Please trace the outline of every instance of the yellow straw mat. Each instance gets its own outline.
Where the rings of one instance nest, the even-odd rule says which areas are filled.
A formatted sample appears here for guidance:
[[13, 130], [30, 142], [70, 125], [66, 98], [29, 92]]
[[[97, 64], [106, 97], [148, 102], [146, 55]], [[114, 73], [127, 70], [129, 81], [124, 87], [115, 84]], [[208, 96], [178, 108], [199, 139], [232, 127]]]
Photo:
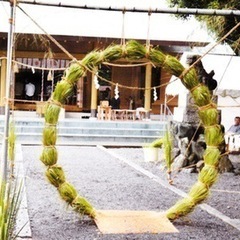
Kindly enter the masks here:
[[134, 233], [132, 234], [143, 233], [151, 233], [155, 234], [160, 233], [174, 233], [178, 232], [178, 231], [169, 220], [164, 212], [144, 211], [110, 210], [97, 210], [95, 221], [101, 233], [106, 234], [127, 234]]

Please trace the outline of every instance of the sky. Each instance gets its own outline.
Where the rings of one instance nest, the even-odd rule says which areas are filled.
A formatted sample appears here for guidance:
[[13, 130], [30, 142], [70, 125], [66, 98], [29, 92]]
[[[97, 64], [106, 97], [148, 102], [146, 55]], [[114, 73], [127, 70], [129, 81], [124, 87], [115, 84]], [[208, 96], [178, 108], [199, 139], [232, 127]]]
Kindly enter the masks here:
[[[80, 36], [101, 37], [122, 38], [123, 34], [122, 27], [124, 24], [124, 37], [128, 39], [145, 39], [149, 38], [153, 40], [165, 40], [196, 41], [209, 42], [214, 40], [201, 25], [193, 17], [188, 21], [184, 21], [177, 19], [172, 15], [166, 14], [151, 14], [150, 19], [147, 13], [132, 13], [126, 12], [123, 18], [122, 12], [116, 12], [89, 10], [63, 8], [38, 6], [32, 5], [20, 4], [21, 7], [36, 21], [50, 34]], [[102, 1], [96, 0], [90, 0], [86, 1], [81, 1], [81, 5], [110, 7], [108, 6], [124, 8], [125, 5], [129, 8], [151, 8], [151, 9], [167, 7], [165, 1], [155, 0], [126, 0], [118, 1], [106, 0]], [[17, 8], [16, 21], [16, 32], [31, 33], [43, 33]], [[9, 3], [5, 2], [0, 2], [0, 32], [7, 32], [9, 27], [8, 25], [9, 11]], [[75, 4], [79, 4], [79, 0], [63, 0], [61, 1], [39, 1], [39, 2]]]

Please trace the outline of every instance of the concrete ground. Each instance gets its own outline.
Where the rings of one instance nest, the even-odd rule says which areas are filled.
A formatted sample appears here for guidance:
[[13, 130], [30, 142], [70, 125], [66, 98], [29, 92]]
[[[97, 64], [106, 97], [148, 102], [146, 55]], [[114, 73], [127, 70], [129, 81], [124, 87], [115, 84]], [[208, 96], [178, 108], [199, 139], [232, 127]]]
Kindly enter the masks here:
[[[210, 198], [203, 204], [197, 207], [193, 213], [174, 222], [174, 226], [178, 229], [180, 233], [168, 234], [128, 234], [104, 235], [100, 233], [94, 223], [86, 217], [82, 217], [73, 212], [60, 198], [55, 188], [48, 183], [44, 176], [45, 167], [39, 160], [42, 148], [41, 146], [22, 146], [22, 159], [26, 184], [26, 196], [27, 202], [24, 207], [28, 215], [25, 219], [29, 216], [29, 224], [20, 236], [27, 239], [31, 238], [35, 240], [53, 240], [102, 239], [106, 240], [115, 239], [172, 239], [224, 239], [235, 240], [240, 239], [240, 175], [229, 173], [220, 175], [218, 183], [213, 186]], [[161, 163], [144, 162], [142, 148], [112, 148], [80, 146], [59, 146], [59, 164], [63, 166], [68, 180], [76, 187], [78, 191], [90, 201], [96, 209], [127, 210], [142, 210], [165, 211], [179, 199], [197, 179], [197, 174], [191, 174], [182, 172], [174, 176], [174, 186], [169, 186]], [[237, 156], [233, 163], [238, 167], [240, 161]]]

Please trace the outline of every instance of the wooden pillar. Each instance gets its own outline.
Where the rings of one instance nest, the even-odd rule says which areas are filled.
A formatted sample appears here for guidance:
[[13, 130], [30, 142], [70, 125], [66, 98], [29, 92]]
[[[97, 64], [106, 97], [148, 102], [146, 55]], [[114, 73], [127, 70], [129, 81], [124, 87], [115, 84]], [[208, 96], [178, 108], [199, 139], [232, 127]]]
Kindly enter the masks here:
[[92, 78], [91, 85], [91, 117], [95, 118], [96, 117], [97, 109], [97, 89], [95, 88], [94, 77], [95, 79], [95, 75], [96, 74], [92, 73], [91, 78]]
[[150, 116], [151, 102], [151, 91], [150, 87], [151, 89], [152, 72], [152, 66], [153, 65], [150, 64], [146, 65], [145, 78], [145, 96], [144, 107], [147, 112], [147, 117], [149, 120]]
[[0, 114], [4, 114], [4, 100], [6, 96], [6, 63], [7, 63], [6, 59], [2, 59], [0, 62], [1, 66], [0, 71], [1, 69], [0, 74]]

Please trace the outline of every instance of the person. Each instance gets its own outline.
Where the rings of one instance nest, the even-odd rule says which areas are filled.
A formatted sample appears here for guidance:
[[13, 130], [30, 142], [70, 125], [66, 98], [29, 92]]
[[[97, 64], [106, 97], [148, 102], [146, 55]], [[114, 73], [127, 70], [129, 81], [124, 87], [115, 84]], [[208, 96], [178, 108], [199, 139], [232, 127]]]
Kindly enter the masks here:
[[35, 85], [31, 83], [33, 82], [29, 81], [25, 86], [25, 98], [28, 100], [32, 100], [34, 96], [35, 92]]
[[226, 151], [231, 151], [229, 152], [238, 151], [240, 150], [240, 117], [236, 116], [234, 119], [234, 123], [229, 129], [226, 133], [224, 137], [225, 138], [226, 146]]
[[120, 100], [119, 96], [117, 99], [114, 97], [113, 97], [110, 102], [110, 104], [113, 110], [114, 109], [120, 109]]
[[134, 100], [132, 96], [129, 96], [129, 109], [131, 110], [135, 109], [135, 104]]
[[229, 129], [227, 132], [227, 134], [240, 134], [240, 117], [238, 116], [237, 115], [234, 119], [234, 123]]

